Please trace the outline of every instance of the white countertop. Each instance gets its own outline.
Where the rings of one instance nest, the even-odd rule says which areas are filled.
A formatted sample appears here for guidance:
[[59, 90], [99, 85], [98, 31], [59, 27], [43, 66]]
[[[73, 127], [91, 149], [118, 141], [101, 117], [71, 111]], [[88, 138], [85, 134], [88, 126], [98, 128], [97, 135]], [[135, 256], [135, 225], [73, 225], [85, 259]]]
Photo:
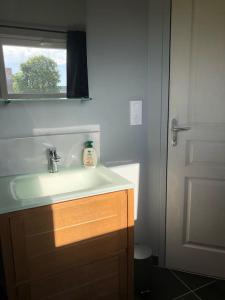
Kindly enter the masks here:
[[[14, 183], [23, 180], [23, 186], [26, 181], [26, 177], [29, 180], [30, 177], [38, 178], [39, 177], [48, 177], [54, 184], [54, 174], [46, 173], [23, 175], [10, 176], [0, 177], [0, 214], [2, 214], [22, 210], [57, 203], [101, 194], [123, 190], [128, 189], [133, 189], [134, 185], [130, 182], [107, 168], [99, 164], [95, 169], [86, 169], [83, 167], [72, 169], [60, 171], [57, 174], [57, 184], [61, 175], [63, 179], [63, 177], [68, 176], [74, 176], [74, 180], [76, 180], [76, 176], [82, 172], [83, 179], [85, 179], [86, 174], [91, 174], [92, 177], [96, 175], [97, 176], [104, 179], [104, 183], [93, 186], [89, 188], [79, 190], [79, 186], [75, 188], [78, 190], [61, 193], [50, 195], [46, 195], [43, 197], [32, 197], [24, 199], [20, 197], [18, 197], [14, 189]], [[34, 189], [37, 190], [42, 188], [38, 186]], [[32, 193], [29, 188], [29, 192]], [[47, 190], [47, 187], [44, 189]]]

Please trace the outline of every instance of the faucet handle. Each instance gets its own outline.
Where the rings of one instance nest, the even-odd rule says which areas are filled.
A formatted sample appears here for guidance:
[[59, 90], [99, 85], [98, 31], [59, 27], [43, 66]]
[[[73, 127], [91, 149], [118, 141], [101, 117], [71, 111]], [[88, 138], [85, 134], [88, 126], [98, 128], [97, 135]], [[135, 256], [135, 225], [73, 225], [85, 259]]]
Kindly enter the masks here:
[[57, 164], [60, 160], [61, 157], [57, 154], [57, 152], [56, 147], [51, 147], [47, 149], [48, 165], [48, 169], [50, 173], [56, 173], [58, 171], [58, 167]]
[[57, 153], [56, 147], [50, 147], [49, 149], [48, 147], [48, 152], [50, 157], [52, 157], [57, 163], [61, 158]]
[[49, 147], [47, 150], [47, 152], [50, 154], [48, 155], [54, 156], [56, 151], [56, 148], [54, 147]]
[[61, 158], [62, 157], [58, 155], [56, 151], [54, 153], [54, 160], [57, 162], [59, 162]]

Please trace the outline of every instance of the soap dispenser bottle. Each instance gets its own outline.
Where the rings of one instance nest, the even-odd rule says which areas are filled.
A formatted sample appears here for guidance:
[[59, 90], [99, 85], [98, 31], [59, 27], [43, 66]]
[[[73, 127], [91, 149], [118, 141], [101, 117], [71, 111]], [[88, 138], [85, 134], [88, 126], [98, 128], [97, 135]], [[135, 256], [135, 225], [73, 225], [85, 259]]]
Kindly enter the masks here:
[[97, 156], [95, 148], [93, 146], [93, 141], [86, 141], [84, 145], [83, 158], [83, 163], [85, 167], [90, 168], [95, 168], [97, 164]]

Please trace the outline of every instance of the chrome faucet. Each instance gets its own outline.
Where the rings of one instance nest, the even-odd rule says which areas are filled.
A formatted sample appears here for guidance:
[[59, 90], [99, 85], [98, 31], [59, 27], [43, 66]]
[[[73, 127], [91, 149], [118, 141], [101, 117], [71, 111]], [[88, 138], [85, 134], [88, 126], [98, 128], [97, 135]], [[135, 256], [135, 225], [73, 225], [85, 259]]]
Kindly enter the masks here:
[[57, 164], [60, 160], [61, 157], [57, 154], [57, 151], [55, 147], [52, 147], [47, 149], [48, 163], [48, 169], [50, 173], [54, 173], [58, 172], [58, 164]]

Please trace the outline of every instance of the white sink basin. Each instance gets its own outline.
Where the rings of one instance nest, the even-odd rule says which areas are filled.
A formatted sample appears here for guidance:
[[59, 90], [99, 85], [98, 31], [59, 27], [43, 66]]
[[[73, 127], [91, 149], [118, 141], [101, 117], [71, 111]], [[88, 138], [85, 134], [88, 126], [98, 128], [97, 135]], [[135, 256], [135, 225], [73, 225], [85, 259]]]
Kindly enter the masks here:
[[101, 172], [97, 169], [86, 169], [82, 168], [82, 169], [66, 171], [61, 171], [58, 173], [49, 173], [26, 175], [15, 177], [11, 184], [11, 191], [14, 196], [15, 200], [23, 200], [53, 196], [64, 194], [73, 193], [103, 188], [105, 188], [113, 183], [111, 178], [106, 176], [103, 172]]
[[129, 189], [133, 189], [133, 185], [128, 181], [104, 166], [99, 165], [94, 169], [86, 169], [83, 167], [76, 168], [68, 170], [61, 170], [57, 173], [53, 174], [47, 173], [41, 173], [25, 175], [16, 175], [0, 177], [0, 214], [12, 212], [57, 203], [64, 201], [69, 201], [106, 193]]

